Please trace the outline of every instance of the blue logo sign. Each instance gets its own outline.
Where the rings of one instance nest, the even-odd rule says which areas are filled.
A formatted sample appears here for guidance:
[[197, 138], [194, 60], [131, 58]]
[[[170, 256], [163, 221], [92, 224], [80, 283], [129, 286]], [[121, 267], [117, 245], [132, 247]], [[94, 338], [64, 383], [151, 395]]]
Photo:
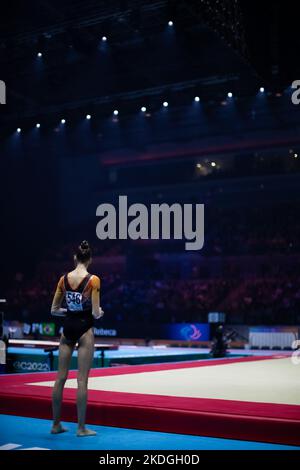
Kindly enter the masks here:
[[209, 341], [209, 324], [191, 323], [180, 323], [174, 324], [166, 325], [165, 331], [166, 339], [182, 340], [189, 341]]

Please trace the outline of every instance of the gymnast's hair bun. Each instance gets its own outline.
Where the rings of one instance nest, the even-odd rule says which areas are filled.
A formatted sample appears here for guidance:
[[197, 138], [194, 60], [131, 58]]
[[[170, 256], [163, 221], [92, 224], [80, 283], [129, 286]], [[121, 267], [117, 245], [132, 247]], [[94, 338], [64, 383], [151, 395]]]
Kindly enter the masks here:
[[80, 249], [82, 250], [86, 250], [90, 249], [89, 244], [86, 240], [85, 240], [81, 242], [79, 246]]
[[85, 239], [84, 241], [82, 241], [78, 247], [76, 255], [77, 261], [81, 263], [86, 263], [90, 261], [91, 257], [91, 250], [89, 244]]

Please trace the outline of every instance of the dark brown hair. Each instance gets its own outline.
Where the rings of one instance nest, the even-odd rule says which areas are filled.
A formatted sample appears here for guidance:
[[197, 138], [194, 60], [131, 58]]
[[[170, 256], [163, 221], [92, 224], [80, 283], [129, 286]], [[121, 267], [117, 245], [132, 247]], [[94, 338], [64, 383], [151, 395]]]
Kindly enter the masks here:
[[77, 249], [76, 256], [77, 261], [84, 264], [91, 260], [91, 250], [89, 244], [86, 240], [85, 240], [81, 242]]

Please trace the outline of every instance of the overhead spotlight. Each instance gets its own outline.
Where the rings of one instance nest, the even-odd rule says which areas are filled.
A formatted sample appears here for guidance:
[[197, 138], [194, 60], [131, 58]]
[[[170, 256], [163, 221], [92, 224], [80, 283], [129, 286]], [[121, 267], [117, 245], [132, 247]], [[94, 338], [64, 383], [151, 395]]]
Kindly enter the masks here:
[[65, 119], [61, 119], [61, 124], [65, 124], [66, 120]]
[[166, 101], [164, 101], [163, 104], [164, 107], [168, 107], [168, 102]]
[[42, 53], [40, 52], [38, 52], [37, 55], [38, 57], [42, 57]]
[[90, 120], [91, 119], [91, 115], [89, 114], [87, 114], [86, 117], [87, 120]]
[[114, 110], [113, 113], [113, 114], [117, 116], [119, 113], [119, 111], [118, 110]]
[[173, 21], [170, 20], [168, 23], [169, 26], [173, 26]]
[[107, 37], [105, 36], [103, 36], [102, 39], [103, 42], [106, 42], [107, 41]]
[[295, 153], [294, 156], [294, 158], [298, 158], [298, 154]]
[[41, 124], [40, 126], [40, 123], [37, 123], [36, 126], [36, 128], [40, 128]]
[[232, 98], [233, 97], [233, 93], [232, 92], [228, 92], [228, 95], [227, 93], [228, 98]]
[[265, 89], [264, 87], [260, 87], [260, 92], [263, 93], [264, 93]]
[[211, 166], [214, 167], [216, 167], [216, 163], [213, 161], [212, 163], [211, 161]]
[[198, 96], [197, 95], [194, 99], [194, 101], [199, 102], [200, 101], [200, 97]]
[[20, 133], [21, 132], [21, 128], [17, 128], [17, 132]]
[[142, 108], [141, 106], [141, 111], [144, 112], [146, 112], [147, 109], [144, 105]]
[[199, 169], [203, 168], [202, 167], [202, 166], [199, 162], [197, 165], [198, 170]]

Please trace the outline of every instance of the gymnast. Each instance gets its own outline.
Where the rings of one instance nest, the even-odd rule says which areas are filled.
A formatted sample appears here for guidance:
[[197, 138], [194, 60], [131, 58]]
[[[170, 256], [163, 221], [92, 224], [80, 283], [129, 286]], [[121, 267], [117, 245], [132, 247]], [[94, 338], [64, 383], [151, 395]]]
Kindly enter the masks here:
[[[102, 317], [104, 313], [100, 306], [100, 278], [87, 272], [92, 260], [90, 247], [87, 241], [82, 241], [74, 257], [76, 268], [72, 271], [61, 277], [58, 283], [51, 307], [51, 315], [64, 316], [64, 324], [59, 347], [59, 359], [57, 376], [52, 395], [53, 421], [51, 433], [58, 434], [67, 431], [61, 424], [61, 409], [64, 386], [68, 375], [71, 359], [76, 343], [78, 343], [77, 410], [78, 423], [77, 436], [79, 437], [96, 435], [95, 431], [86, 428], [85, 424], [87, 400], [87, 393], [88, 377], [94, 354], [94, 336], [93, 329], [94, 319]], [[61, 308], [64, 298], [67, 308]]]

